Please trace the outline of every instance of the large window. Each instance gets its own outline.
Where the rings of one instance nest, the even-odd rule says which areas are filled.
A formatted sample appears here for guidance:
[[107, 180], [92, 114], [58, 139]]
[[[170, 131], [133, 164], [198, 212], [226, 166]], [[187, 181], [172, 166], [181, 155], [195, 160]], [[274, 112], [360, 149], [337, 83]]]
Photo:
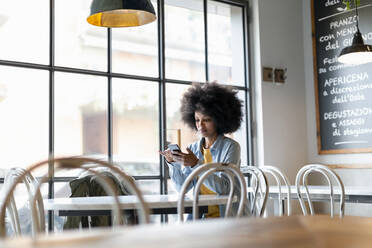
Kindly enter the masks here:
[[[244, 0], [152, 0], [158, 17], [157, 21], [140, 27], [107, 29], [90, 25], [86, 22], [91, 0], [23, 0], [19, 1], [3, 0], [0, 9], [0, 126], [0, 181], [10, 167], [26, 167], [35, 162], [46, 159], [50, 156], [83, 155], [113, 161], [136, 178], [141, 189], [148, 194], [173, 192], [174, 188], [169, 183], [168, 170], [158, 151], [165, 148], [167, 142], [180, 142], [183, 149], [198, 138], [195, 133], [184, 125], [180, 118], [179, 108], [181, 95], [193, 82], [217, 81], [222, 84], [234, 86], [244, 104], [244, 122], [240, 130], [230, 135], [239, 142], [242, 148], [242, 165], [247, 165], [251, 161], [250, 102], [247, 23], [248, 2]], [[72, 173], [56, 173], [54, 180], [54, 192], [48, 192], [50, 197], [68, 196], [68, 181], [79, 175], [79, 170]]]

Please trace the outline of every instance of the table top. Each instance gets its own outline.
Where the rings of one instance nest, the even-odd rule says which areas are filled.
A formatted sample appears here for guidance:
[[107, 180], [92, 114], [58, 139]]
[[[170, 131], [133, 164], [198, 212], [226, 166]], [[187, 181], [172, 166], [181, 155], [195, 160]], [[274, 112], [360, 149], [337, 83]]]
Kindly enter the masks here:
[[[55, 211], [64, 210], [111, 210], [113, 206], [114, 202], [114, 198], [111, 196], [101, 196], [97, 197], [78, 197], [66, 198], [44, 199], [44, 206], [45, 210], [57, 210]], [[178, 196], [177, 194], [172, 194], [170, 195], [143, 195], [144, 199], [150, 209], [167, 208], [177, 208]], [[216, 205], [226, 204], [228, 196], [209, 195], [199, 195], [199, 206], [203, 206]], [[138, 209], [138, 201], [136, 196], [132, 195], [128, 195], [126, 196], [120, 196], [118, 197], [120, 204], [121, 209]], [[193, 199], [189, 196], [186, 196], [184, 206], [188, 207], [192, 206]]]
[[183, 247], [202, 248], [218, 248], [222, 247], [237, 248], [263, 248], [315, 248], [364, 248], [371, 247], [372, 241], [372, 218], [347, 216], [342, 219], [322, 215], [312, 216], [299, 216], [272, 217], [265, 219], [242, 218], [238, 219], [219, 219], [198, 221], [179, 224], [177, 223], [165, 225], [145, 225], [133, 227], [120, 227], [116, 229], [104, 229], [84, 230], [77, 232], [68, 232], [50, 235], [40, 235], [34, 240], [26, 237], [0, 240], [0, 248], [37, 248], [41, 247], [56, 248], [68, 247], [95, 248], [106, 246], [113, 248], [130, 247], [143, 248], [147, 247], [160, 248], [167, 247], [178, 248]]
[[[359, 195], [372, 196], [372, 188], [363, 186], [344, 186], [345, 191], [345, 195]], [[309, 192], [316, 194], [328, 194], [329, 192], [329, 186], [325, 185], [309, 185]], [[270, 186], [270, 188], [269, 192], [276, 193], [278, 193], [280, 187], [276, 186]], [[340, 193], [340, 189], [335, 184], [334, 189], [334, 194], [338, 194]], [[295, 185], [291, 185], [291, 192], [296, 194], [297, 190], [297, 189]], [[282, 193], [286, 193], [288, 189], [284, 186], [282, 186], [281, 189]], [[305, 193], [305, 190], [303, 186], [301, 188], [301, 192]]]
[[[108, 196], [103, 196], [99, 197], [82, 197], [66, 198], [44, 199], [44, 206], [46, 210], [53, 210], [57, 211], [64, 210], [111, 210], [114, 201], [112, 197]], [[150, 209], [157, 209], [176, 208], [177, 206], [178, 196], [176, 193], [171, 195], [144, 195], [144, 199], [147, 203]], [[346, 202], [372, 203], [372, 190], [365, 187], [355, 187], [345, 186], [345, 198]], [[208, 195], [201, 195], [199, 198], [199, 206], [219, 205], [226, 204], [228, 196]], [[309, 188], [313, 198], [313, 200], [329, 200], [328, 193], [329, 191], [328, 186], [310, 186]], [[139, 207], [136, 204], [138, 203], [136, 196], [119, 196], [120, 206], [123, 209], [135, 209]], [[271, 197], [275, 198], [278, 194], [279, 188], [278, 186], [270, 186], [269, 192]], [[185, 197], [185, 207], [189, 207], [192, 206], [192, 198], [187, 196]], [[297, 196], [296, 193], [297, 191], [295, 186], [291, 186], [292, 198], [296, 200]], [[334, 191], [337, 200], [339, 191], [336, 187]], [[287, 191], [286, 187], [282, 186], [282, 194], [286, 193]]]
[[[372, 189], [368, 187], [356, 186], [345, 186], [345, 202], [356, 203], [372, 203]], [[312, 198], [315, 201], [329, 201], [329, 186], [323, 185], [325, 186], [318, 186], [310, 185], [308, 188]], [[271, 198], [275, 198], [278, 196], [279, 188], [278, 186], [270, 186], [269, 191], [269, 195]], [[297, 188], [293, 185], [291, 185], [291, 196], [293, 199], [297, 199]], [[335, 184], [334, 191], [334, 198], [338, 200], [341, 192], [339, 188]], [[282, 194], [286, 194], [288, 189], [284, 186], [282, 186], [281, 189]], [[304, 187], [300, 187], [304, 197], [305, 197], [305, 191]], [[248, 189], [251, 191], [253, 189]], [[285, 197], [285, 195], [282, 196]]]

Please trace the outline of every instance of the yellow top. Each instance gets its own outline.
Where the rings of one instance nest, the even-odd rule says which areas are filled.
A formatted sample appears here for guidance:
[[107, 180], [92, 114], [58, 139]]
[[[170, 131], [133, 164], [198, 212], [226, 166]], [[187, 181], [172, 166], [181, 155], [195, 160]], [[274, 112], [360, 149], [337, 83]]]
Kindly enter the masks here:
[[[208, 206], [208, 213], [204, 216], [207, 218], [215, 218], [220, 217], [219, 205], [214, 205], [212, 206]], [[204, 164], [213, 162], [212, 156], [210, 150], [203, 147]], [[200, 192], [200, 194], [216, 194], [216, 193], [203, 184], [201, 187]]]

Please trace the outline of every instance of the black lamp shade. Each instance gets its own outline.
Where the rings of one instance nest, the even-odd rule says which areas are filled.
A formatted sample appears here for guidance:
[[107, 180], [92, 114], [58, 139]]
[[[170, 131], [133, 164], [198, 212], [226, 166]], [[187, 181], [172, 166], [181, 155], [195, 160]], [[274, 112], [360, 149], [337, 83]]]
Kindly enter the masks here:
[[364, 44], [364, 42], [361, 34], [359, 30], [359, 28], [356, 33], [354, 35], [352, 45], [343, 49], [340, 54], [338, 58], [338, 61], [342, 63], [349, 64], [363, 64], [367, 63], [372, 62], [372, 46]]
[[90, 15], [87, 19], [88, 23], [96, 26], [109, 27], [125, 27], [138, 26], [146, 24], [156, 20], [156, 16], [154, 8], [150, 0], [92, 0]]

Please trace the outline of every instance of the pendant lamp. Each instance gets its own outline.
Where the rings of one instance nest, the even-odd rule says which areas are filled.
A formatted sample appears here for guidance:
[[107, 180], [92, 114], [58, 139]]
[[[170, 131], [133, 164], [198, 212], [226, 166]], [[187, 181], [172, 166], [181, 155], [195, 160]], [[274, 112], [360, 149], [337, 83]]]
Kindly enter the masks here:
[[96, 26], [107, 27], [130, 27], [143, 25], [152, 22], [156, 19], [155, 11], [153, 6], [150, 0], [92, 0], [90, 15], [87, 19], [88, 23]]
[[353, 38], [352, 45], [343, 49], [340, 54], [338, 58], [338, 61], [342, 63], [349, 64], [355, 64], [353, 65], [363, 64], [367, 63], [372, 62], [372, 46], [370, 45], [364, 44], [363, 38], [361, 33], [359, 29], [359, 22], [358, 7], [356, 1], [357, 0], [354, 0], [356, 15], [357, 19], [356, 20], [356, 24], [357, 30]]

